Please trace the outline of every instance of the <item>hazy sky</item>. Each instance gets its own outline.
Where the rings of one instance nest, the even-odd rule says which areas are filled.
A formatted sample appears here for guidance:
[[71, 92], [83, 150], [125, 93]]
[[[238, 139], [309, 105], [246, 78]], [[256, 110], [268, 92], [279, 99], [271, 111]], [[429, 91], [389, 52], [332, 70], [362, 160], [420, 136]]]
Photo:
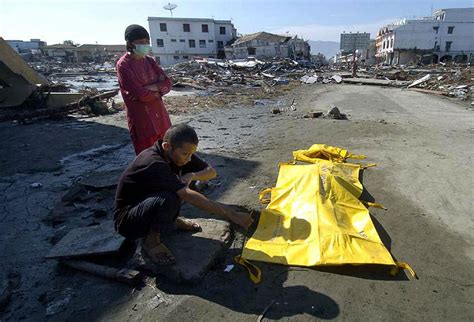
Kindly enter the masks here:
[[[431, 8], [472, 7], [474, 0], [313, 0], [192, 0], [171, 0], [179, 6], [173, 12], [173, 17], [213, 18], [223, 20], [232, 20], [239, 33], [244, 34], [262, 31], [296, 34], [310, 40], [326, 40], [339, 41], [341, 31], [351, 31], [370, 32], [372, 36], [382, 25], [405, 18], [423, 17], [430, 14]], [[148, 28], [148, 17], [170, 16], [170, 12], [162, 8], [170, 1], [118, 0], [0, 0], [0, 36], [6, 39], [28, 40], [32, 38], [39, 38], [51, 44], [69, 40], [79, 43], [124, 44], [123, 33], [127, 25], [134, 23], [140, 24]]]

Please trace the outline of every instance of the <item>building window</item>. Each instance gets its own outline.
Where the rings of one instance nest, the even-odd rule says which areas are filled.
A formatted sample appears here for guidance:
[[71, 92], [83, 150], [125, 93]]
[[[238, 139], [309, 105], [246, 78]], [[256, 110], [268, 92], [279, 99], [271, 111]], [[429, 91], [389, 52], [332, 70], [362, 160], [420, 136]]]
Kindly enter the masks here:
[[171, 39], [171, 42], [177, 42], [177, 40], [175, 39]]
[[199, 40], [199, 47], [202, 48], [206, 48], [206, 41], [204, 40]]
[[183, 24], [183, 31], [186, 32], [190, 32], [190, 24]]
[[224, 46], [223, 45], [223, 41], [218, 41], [217, 44], [218, 48], [223, 48]]
[[438, 34], [439, 26], [435, 26], [434, 25], [433, 30], [435, 30], [436, 34]]
[[183, 56], [183, 59], [189, 59], [189, 56]]
[[452, 43], [452, 41], [448, 41], [450, 42], [446, 42], [445, 51], [448, 51], [446, 52], [450, 51]]
[[185, 42], [185, 39], [180, 39], [179, 41], [183, 43]]
[[174, 60], [179, 60], [179, 56], [173, 56]]
[[209, 32], [208, 25], [206, 24], [202, 24], [202, 32], [204, 33], [208, 33]]
[[166, 23], [161, 23], [159, 24], [160, 26], [160, 31], [163, 32], [167, 32], [167, 27]]
[[220, 27], [220, 34], [226, 34], [226, 27]]
[[189, 47], [191, 48], [195, 48], [196, 47], [195, 40], [191, 39], [189, 41]]
[[156, 39], [157, 47], [164, 47], [164, 43], [163, 39]]
[[448, 34], [453, 34], [454, 26], [448, 26]]
[[215, 41], [211, 39], [207, 41], [210, 43], [213, 43]]

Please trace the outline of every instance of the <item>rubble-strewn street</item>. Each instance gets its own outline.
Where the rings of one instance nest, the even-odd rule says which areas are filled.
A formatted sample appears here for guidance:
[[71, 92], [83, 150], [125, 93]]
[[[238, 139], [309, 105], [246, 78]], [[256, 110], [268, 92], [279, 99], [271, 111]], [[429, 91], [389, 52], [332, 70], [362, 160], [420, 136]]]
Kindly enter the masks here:
[[[207, 96], [198, 88], [176, 88], [182, 96], [167, 96], [165, 104], [174, 113], [172, 123], [187, 122], [197, 130], [200, 140], [198, 153], [215, 167], [219, 176], [201, 191], [217, 200], [250, 210], [259, 210], [258, 191], [274, 184], [278, 172], [277, 163], [291, 160], [291, 152], [318, 143], [344, 147], [355, 153], [368, 155], [367, 162], [378, 165], [364, 171], [363, 180], [366, 191], [389, 210], [371, 209], [372, 218], [383, 241], [395, 258], [410, 263], [419, 276], [418, 281], [401, 272], [394, 278], [382, 267], [321, 267], [312, 269], [256, 263], [262, 270], [263, 278], [260, 284], [253, 284], [242, 267], [236, 266], [228, 272], [223, 272], [241, 250], [244, 232], [232, 225], [230, 237], [222, 235], [213, 245], [216, 256], [205, 274], [193, 271], [193, 264], [180, 268], [181, 272], [197, 274], [201, 282], [191, 285], [176, 282], [172, 274], [147, 274], [144, 285], [134, 287], [112, 280], [94, 276], [59, 264], [58, 259], [44, 259], [62, 237], [75, 228], [103, 225], [112, 222], [112, 200], [115, 178], [134, 156], [124, 112], [92, 117], [77, 114], [58, 120], [48, 119], [24, 124], [5, 122], [0, 124], [0, 133], [5, 139], [0, 147], [0, 223], [1, 320], [83, 320], [93, 318], [99, 320], [244, 320], [293, 318], [302, 320], [319, 319], [364, 320], [368, 318], [382, 320], [470, 320], [474, 314], [472, 303], [474, 274], [471, 267], [474, 259], [472, 204], [472, 144], [474, 119], [469, 101], [417, 92], [403, 88], [345, 84], [334, 79], [329, 83], [299, 84], [306, 72], [289, 78], [289, 84], [274, 84], [264, 76], [245, 76], [241, 86], [234, 86], [236, 74], [228, 75], [232, 85], [219, 84], [227, 80], [209, 73], [200, 73], [204, 86], [190, 75], [175, 81], [205, 87], [211, 91]], [[115, 267], [128, 267], [134, 245], [125, 244], [120, 253], [92, 258], [93, 263]], [[425, 89], [453, 91], [437, 79], [443, 75], [427, 72], [432, 76], [422, 85]], [[190, 218], [211, 218], [204, 213], [185, 205], [183, 213]], [[464, 84], [464, 70], [449, 72], [457, 87]], [[426, 75], [425, 71], [406, 78], [394, 77], [410, 84]], [[217, 231], [227, 232], [225, 225], [215, 225]], [[263, 77], [267, 85], [255, 86]], [[345, 75], [336, 69], [331, 75]], [[334, 119], [345, 114], [347, 119]]]
[[164, 2], [148, 1], [47, 1], [3, 0], [0, 6], [0, 247], [0, 321], [311, 321], [315, 320], [362, 321], [474, 321], [474, 173], [473, 168], [474, 114], [474, 8], [471, 0], [407, 1], [249, 1]]

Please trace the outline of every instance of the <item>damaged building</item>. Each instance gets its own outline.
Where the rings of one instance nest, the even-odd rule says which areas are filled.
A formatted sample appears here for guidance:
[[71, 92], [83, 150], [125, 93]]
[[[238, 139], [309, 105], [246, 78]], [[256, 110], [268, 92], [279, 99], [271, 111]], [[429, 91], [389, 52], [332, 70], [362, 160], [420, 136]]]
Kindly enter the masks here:
[[267, 58], [277, 57], [282, 58], [289, 58], [297, 60], [310, 60], [310, 46], [307, 41], [301, 39], [296, 36], [292, 37], [279, 35], [265, 32], [257, 32], [259, 33], [250, 34], [239, 38], [229, 46], [226, 49], [226, 59], [240, 59], [250, 57], [248, 56]]
[[364, 63], [368, 60], [370, 60], [370, 50], [369, 50], [371, 42], [370, 37], [370, 33], [362, 32], [343, 32], [340, 36], [340, 53], [335, 56], [335, 62], [338, 64], [350, 63], [354, 60]]
[[194, 57], [207, 58], [225, 58], [224, 46], [237, 37], [237, 32], [234, 26], [230, 20], [219, 20], [199, 18], [148, 17], [152, 50], [153, 54], [161, 65], [166, 66], [189, 60]]
[[75, 57], [77, 62], [104, 62], [109, 60], [116, 61], [122, 55], [126, 52], [126, 45], [111, 45], [89, 44], [84, 44], [79, 46], [75, 50]]
[[447, 62], [452, 61], [460, 63], [465, 63], [474, 61], [474, 42], [473, 38], [474, 22], [474, 8], [455, 8], [451, 9], [442, 9], [434, 11], [432, 16], [413, 20], [404, 19], [396, 23], [382, 27], [377, 34], [376, 43], [377, 53], [377, 62], [391, 64], [430, 63]]
[[43, 47], [42, 50], [45, 56], [49, 57], [55, 60], [65, 62], [71, 63], [76, 62], [76, 58], [75, 54], [76, 50], [77, 47], [73, 45], [67, 44], [53, 44], [55, 45], [51, 45]]

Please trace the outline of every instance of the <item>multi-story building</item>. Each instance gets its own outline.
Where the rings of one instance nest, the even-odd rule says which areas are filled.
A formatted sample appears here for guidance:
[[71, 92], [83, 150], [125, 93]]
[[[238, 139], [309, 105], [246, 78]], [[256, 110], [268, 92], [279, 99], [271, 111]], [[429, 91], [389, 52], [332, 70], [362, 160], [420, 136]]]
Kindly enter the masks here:
[[350, 33], [343, 32], [340, 36], [340, 52], [336, 55], [335, 59], [335, 63], [339, 64], [350, 63], [354, 61], [361, 63], [368, 64], [372, 64], [370, 58], [370, 54], [371, 45], [373, 44], [375, 49], [375, 41], [370, 40], [370, 33], [364, 32], [348, 32]]
[[190, 59], [193, 57], [216, 58], [225, 58], [224, 46], [232, 40], [236, 38], [237, 32], [230, 20], [221, 20], [194, 18], [149, 17], [148, 19], [153, 53], [161, 65], [170, 65]]
[[350, 54], [357, 50], [361, 52], [367, 49], [369, 45], [370, 41], [370, 33], [362, 32], [357, 32], [353, 33], [351, 32], [347, 33], [343, 32], [345, 33], [340, 34], [340, 46], [341, 56], [345, 55]]
[[433, 16], [414, 20], [410, 20], [404, 19], [396, 23], [382, 27], [377, 34], [376, 43], [377, 52], [376, 55], [378, 62], [382, 62], [390, 64], [403, 64], [423, 62], [428, 63], [442, 61], [450, 61], [463, 62], [474, 61], [474, 39], [473, 35], [474, 25], [474, 8], [456, 8], [454, 9], [441, 9], [433, 12]]
[[18, 53], [33, 53], [39, 52], [41, 48], [47, 45], [46, 42], [42, 41], [39, 39], [31, 39], [30, 41], [16, 40], [6, 40], [7, 43]]
[[310, 46], [307, 41], [304, 40], [297, 37], [284, 36], [263, 32], [257, 32], [259, 33], [250, 34], [239, 38], [229, 46], [226, 49], [226, 58], [231, 59], [238, 59], [247, 58], [248, 56], [259, 57], [273, 57], [290, 58], [298, 60], [310, 60]]

